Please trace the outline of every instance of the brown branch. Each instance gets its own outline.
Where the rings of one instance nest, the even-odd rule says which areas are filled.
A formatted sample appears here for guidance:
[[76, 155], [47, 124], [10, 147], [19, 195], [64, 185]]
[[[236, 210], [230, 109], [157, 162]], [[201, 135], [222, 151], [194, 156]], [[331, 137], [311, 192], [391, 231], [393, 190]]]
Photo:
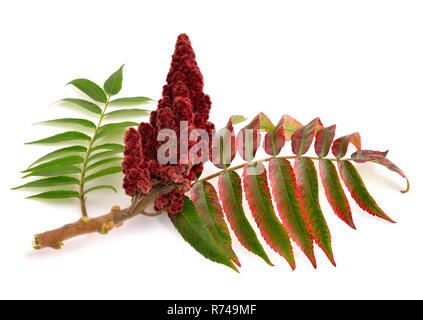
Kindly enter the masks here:
[[117, 206], [112, 207], [110, 212], [99, 217], [93, 218], [84, 217], [73, 223], [65, 225], [59, 228], [41, 233], [34, 236], [33, 247], [36, 249], [40, 249], [48, 247], [56, 249], [60, 249], [63, 245], [63, 241], [64, 241], [77, 236], [89, 233], [97, 232], [101, 234], [106, 234], [115, 227], [119, 227], [127, 220], [141, 214], [149, 216], [155, 216], [155, 214], [145, 212], [145, 210], [149, 205], [153, 203], [158, 196], [169, 192], [177, 186], [175, 185], [169, 185], [165, 186], [157, 186], [153, 187], [150, 193], [140, 198], [136, 198], [136, 203], [134, 203], [128, 208], [122, 210]]

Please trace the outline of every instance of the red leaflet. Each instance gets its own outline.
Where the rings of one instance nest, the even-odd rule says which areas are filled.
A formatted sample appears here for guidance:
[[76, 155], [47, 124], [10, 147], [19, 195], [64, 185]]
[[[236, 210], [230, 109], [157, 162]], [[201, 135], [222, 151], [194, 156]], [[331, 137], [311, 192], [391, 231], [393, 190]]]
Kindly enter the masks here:
[[287, 260], [293, 270], [296, 268], [289, 236], [285, 228], [281, 225], [276, 216], [273, 207], [268, 186], [265, 167], [260, 163], [256, 163], [256, 164], [245, 166], [243, 175], [244, 189], [250, 209], [263, 237], [273, 250], [277, 252]]
[[302, 155], [307, 152], [310, 147], [314, 137], [315, 133], [323, 127], [321, 123], [320, 118], [316, 118], [306, 125], [301, 127], [293, 134], [291, 138], [292, 142], [292, 150], [294, 154], [298, 155]]
[[219, 194], [226, 216], [230, 223], [231, 227], [241, 244], [250, 251], [259, 256], [269, 264], [273, 266], [259, 241], [258, 240], [256, 234], [247, 219], [244, 212], [242, 204], [242, 191], [240, 177], [235, 171], [223, 171], [219, 177]]
[[318, 156], [322, 158], [327, 156], [334, 138], [336, 129], [336, 125], [332, 125], [332, 126], [324, 128], [318, 131], [316, 135], [315, 146], [315, 151]]
[[284, 130], [285, 134], [285, 141], [289, 142], [291, 139], [292, 135], [303, 125], [292, 117], [288, 115], [284, 115], [280, 121], [283, 125]]
[[349, 143], [352, 143], [359, 151], [361, 148], [361, 139], [360, 134], [357, 132], [352, 134], [341, 137], [335, 140], [332, 146], [332, 152], [336, 158], [340, 159], [344, 157], [347, 151]]
[[325, 159], [319, 159], [319, 170], [322, 181], [327, 199], [331, 206], [337, 216], [351, 227], [351, 228], [356, 229], [352, 219], [351, 210], [348, 201], [341, 185], [339, 179], [336, 169], [332, 161]]
[[317, 174], [313, 162], [310, 158], [298, 156], [295, 161], [294, 169], [298, 187], [297, 191], [303, 214], [304, 215], [313, 238], [317, 244], [325, 253], [333, 265], [336, 266], [333, 256], [331, 244], [331, 237], [330, 232], [322, 212], [319, 204], [318, 185]]
[[246, 161], [252, 161], [260, 144], [261, 135], [260, 134], [260, 130], [270, 131], [273, 130], [274, 126], [268, 117], [263, 113], [259, 113], [248, 125], [241, 129], [236, 138], [236, 142], [238, 151], [241, 157]]
[[338, 167], [340, 171], [342, 179], [350, 192], [353, 198], [362, 209], [375, 216], [379, 217], [388, 221], [394, 223], [394, 221], [386, 215], [383, 211], [377, 204], [367, 190], [359, 174], [353, 165], [348, 161], [344, 160], [340, 160], [338, 163]]
[[288, 160], [281, 158], [272, 158], [269, 163], [269, 178], [272, 188], [272, 192], [281, 219], [284, 226], [293, 240], [307, 256], [314, 267], [316, 268], [316, 263], [313, 248], [313, 240], [304, 217], [302, 214], [300, 204], [297, 195], [296, 181], [293, 170]]
[[270, 155], [275, 155], [279, 154], [281, 150], [285, 143], [285, 135], [283, 126], [284, 120], [284, 118], [282, 118], [274, 129], [266, 133], [264, 141], [264, 148], [266, 153]]
[[215, 189], [210, 183], [198, 181], [200, 182], [195, 183], [191, 191], [191, 198], [197, 210], [210, 233], [216, 242], [230, 259], [234, 261], [239, 267], [240, 264], [238, 259], [231, 246], [232, 242], [227, 225], [224, 219], [224, 215]]
[[241, 116], [231, 116], [225, 128], [218, 131], [213, 138], [211, 150], [211, 159], [214, 165], [219, 168], [222, 169], [226, 168], [230, 165], [236, 154], [235, 133], [234, 135], [233, 124], [241, 122], [245, 120], [245, 118]]
[[402, 177], [406, 179], [407, 186], [405, 190], [401, 190], [402, 194], [409, 190], [409, 180], [405, 175], [402, 170], [389, 160], [385, 157], [389, 151], [383, 152], [368, 150], [359, 150], [351, 155], [351, 157], [355, 162], [362, 163], [370, 161], [377, 163], [384, 166], [390, 170], [396, 172]]

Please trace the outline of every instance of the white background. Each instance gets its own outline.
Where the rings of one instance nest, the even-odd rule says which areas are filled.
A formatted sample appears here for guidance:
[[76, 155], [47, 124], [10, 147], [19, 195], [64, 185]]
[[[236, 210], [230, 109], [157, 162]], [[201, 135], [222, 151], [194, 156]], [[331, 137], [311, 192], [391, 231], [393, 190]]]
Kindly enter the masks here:
[[[151, 299], [218, 298], [282, 299], [305, 298], [423, 298], [422, 258], [422, 143], [421, 112], [423, 101], [423, 3], [419, 1], [75, 1], [2, 1], [0, 7], [0, 66], [2, 155], [1, 159], [0, 298], [145, 298]], [[234, 247], [242, 264], [241, 274], [205, 259], [188, 245], [175, 230], [166, 216], [155, 218], [139, 217], [106, 236], [88, 235], [66, 242], [62, 250], [31, 250], [32, 235], [79, 219], [79, 210], [77, 201], [47, 202], [23, 199], [31, 193], [9, 189], [21, 183], [19, 171], [50, 149], [45, 147], [23, 146], [25, 142], [56, 133], [55, 129], [31, 125], [36, 121], [78, 114], [68, 108], [47, 106], [60, 98], [78, 95], [76, 91], [63, 85], [74, 78], [85, 77], [102, 84], [106, 77], [125, 62], [123, 96], [143, 95], [158, 99], [168, 71], [176, 37], [182, 31], [190, 36], [205, 82], [205, 92], [210, 94], [213, 103], [211, 117], [218, 127], [223, 126], [231, 114], [242, 114], [250, 118], [260, 111], [267, 113], [276, 123], [285, 112], [304, 123], [319, 115], [325, 125], [338, 124], [337, 136], [360, 131], [364, 149], [390, 150], [390, 159], [401, 167], [410, 178], [412, 191], [404, 195], [399, 192], [405, 182], [396, 174], [375, 165], [358, 165], [370, 192], [381, 206], [398, 223], [391, 224], [365, 214], [351, 201], [357, 231], [352, 230], [335, 216], [321, 192], [321, 205], [331, 230], [334, 254], [338, 267], [332, 267], [320, 249], [315, 247], [318, 267], [315, 271], [303, 254], [295, 247], [297, 269], [292, 273], [287, 263], [267, 246], [265, 248], [276, 267], [269, 267], [261, 259], [245, 250], [235, 238]], [[121, 192], [116, 195], [106, 190], [92, 195], [87, 204], [92, 216], [104, 213], [113, 205], [126, 206], [130, 200]], [[120, 184], [121, 176], [115, 176], [116, 185]]]

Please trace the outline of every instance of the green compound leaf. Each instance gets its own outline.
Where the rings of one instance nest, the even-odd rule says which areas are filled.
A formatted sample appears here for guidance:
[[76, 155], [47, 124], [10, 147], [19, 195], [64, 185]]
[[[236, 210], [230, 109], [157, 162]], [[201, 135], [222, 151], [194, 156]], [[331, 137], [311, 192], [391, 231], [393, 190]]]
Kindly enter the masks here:
[[209, 182], [199, 182], [195, 183], [191, 191], [191, 198], [203, 221], [213, 238], [226, 255], [240, 267], [240, 264], [238, 259], [232, 248], [232, 240], [228, 228], [224, 219], [224, 215], [215, 189]]
[[88, 176], [84, 178], [83, 182], [85, 183], [92, 180], [108, 175], [109, 175], [121, 172], [122, 170], [121, 166], [113, 166], [115, 167], [111, 167], [104, 169], [103, 169]]
[[269, 179], [271, 184], [273, 197], [274, 197], [278, 212], [284, 226], [293, 240], [300, 248], [308, 258], [312, 264], [315, 269], [316, 267], [316, 262], [313, 247], [313, 239], [307, 227], [306, 221], [302, 213], [300, 204], [297, 195], [296, 179], [291, 165], [288, 160], [281, 158], [272, 158], [269, 163]]
[[88, 111], [96, 114], [101, 115], [102, 111], [102, 109], [97, 105], [89, 101], [81, 99], [70, 98], [66, 98], [58, 101], [59, 102], [67, 102], [80, 107]]
[[105, 118], [109, 119], [118, 118], [124, 118], [128, 119], [129, 118], [135, 118], [148, 116], [150, 114], [149, 110], [133, 108], [131, 109], [124, 109], [112, 111], [105, 114]]
[[287, 260], [293, 271], [295, 268], [295, 262], [292, 248], [289, 236], [286, 230], [278, 220], [274, 211], [267, 181], [266, 171], [262, 163], [256, 163], [244, 167], [243, 178], [244, 186], [244, 190], [250, 209], [263, 237], [271, 248]]
[[302, 208], [303, 214], [307, 222], [309, 230], [318, 246], [324, 251], [328, 258], [334, 266], [336, 265], [333, 257], [330, 232], [320, 207], [319, 202], [317, 174], [313, 162], [310, 158], [298, 156], [295, 161], [294, 168], [297, 184], [299, 200]]
[[66, 185], [79, 184], [79, 180], [75, 178], [71, 177], [63, 176], [57, 176], [55, 177], [47, 178], [36, 180], [20, 186], [11, 189], [15, 190], [23, 188], [37, 188], [52, 187], [62, 185]]
[[70, 146], [72, 147], [67, 147], [56, 150], [40, 158], [32, 163], [29, 167], [30, 168], [36, 164], [45, 161], [49, 159], [54, 158], [60, 155], [66, 154], [77, 153], [85, 153], [87, 150], [87, 148], [83, 146]]
[[83, 195], [87, 195], [86, 194], [97, 190], [108, 189], [109, 189], [115, 192], [116, 194], [117, 192], [116, 188], [110, 185], [98, 185], [100, 186], [93, 187], [86, 190], [83, 194]]
[[35, 171], [58, 165], [68, 165], [79, 164], [83, 163], [84, 159], [82, 157], [78, 156], [67, 156], [65, 157], [64, 157], [49, 161], [39, 165], [35, 167], [30, 168], [23, 171], [22, 172], [22, 173]]
[[153, 100], [147, 97], [139, 96], [137, 97], [131, 97], [119, 98], [111, 101], [109, 105], [110, 107], [127, 106], [136, 106], [146, 104], [152, 102]]
[[90, 141], [91, 137], [81, 132], [75, 131], [69, 131], [62, 133], [52, 136], [39, 140], [26, 143], [24, 144], [49, 144], [65, 142], [70, 141], [81, 140]]
[[321, 179], [323, 184], [326, 197], [336, 215], [343, 221], [348, 224], [351, 228], [356, 229], [353, 220], [350, 207], [348, 201], [341, 185], [339, 179], [335, 166], [330, 160], [326, 159], [319, 159], [319, 171]]
[[67, 190], [54, 190], [56, 191], [51, 191], [45, 192], [31, 196], [27, 197], [27, 199], [32, 199], [36, 198], [41, 199], [54, 199], [73, 198], [79, 198], [79, 193], [75, 191]]
[[101, 138], [114, 131], [119, 130], [126, 129], [129, 127], [134, 126], [138, 126], [138, 123], [134, 122], [127, 121], [123, 122], [106, 124], [99, 128], [99, 129], [94, 139], [95, 141]]
[[196, 250], [206, 258], [218, 263], [220, 263], [238, 272], [236, 267], [215, 241], [212, 236], [193, 203], [186, 195], [184, 198], [184, 206], [180, 214], [169, 214], [169, 217], [175, 227], [185, 240]]
[[55, 119], [41, 122], [35, 124], [45, 124], [50, 125], [48, 124], [55, 125], [76, 125], [94, 129], [96, 128], [96, 125], [91, 121], [85, 119], [71, 118], [63, 118], [59, 119]]
[[338, 167], [342, 178], [350, 193], [352, 197], [361, 208], [372, 215], [378, 217], [393, 223], [395, 222], [383, 212], [383, 211], [377, 204], [373, 198], [369, 193], [356, 168], [348, 161], [344, 160], [340, 160], [338, 163]]
[[124, 159], [121, 157], [112, 157], [114, 158], [109, 158], [101, 160], [90, 165], [86, 167], [86, 171], [92, 170], [93, 169], [111, 162], [121, 161]]
[[272, 266], [273, 266], [262, 246], [257, 238], [256, 234], [245, 215], [242, 204], [242, 190], [240, 177], [235, 171], [223, 171], [219, 177], [219, 195], [225, 212], [232, 229], [240, 242], [245, 248], [262, 258], [267, 263]]
[[99, 102], [106, 103], [107, 101], [107, 97], [103, 89], [95, 83], [87, 79], [80, 78], [71, 81], [67, 84], [70, 84], [74, 86], [84, 93], [92, 99]]
[[123, 69], [124, 65], [122, 65], [119, 69], [110, 76], [105, 82], [103, 86], [105, 92], [110, 96], [115, 95], [119, 93], [122, 87], [123, 75]]
[[32, 176], [52, 176], [65, 175], [75, 173], [79, 173], [81, 172], [81, 168], [75, 166], [67, 165], [55, 165], [57, 166], [53, 166], [37, 170], [35, 170], [31, 172], [27, 175], [22, 178], [24, 178]]

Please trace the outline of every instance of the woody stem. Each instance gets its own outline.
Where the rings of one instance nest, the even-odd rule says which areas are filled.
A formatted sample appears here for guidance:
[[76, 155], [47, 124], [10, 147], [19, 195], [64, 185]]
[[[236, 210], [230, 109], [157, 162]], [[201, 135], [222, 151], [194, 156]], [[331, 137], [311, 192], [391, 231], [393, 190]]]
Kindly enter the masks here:
[[166, 194], [175, 188], [175, 185], [168, 185], [166, 186], [159, 186], [153, 187], [149, 194], [145, 195], [141, 198], [134, 199], [133, 205], [125, 209], [121, 209], [115, 205], [109, 212], [103, 215], [93, 218], [84, 217], [73, 223], [65, 225], [59, 228], [38, 234], [34, 236], [33, 245], [34, 249], [40, 249], [48, 247], [56, 249], [60, 249], [62, 246], [64, 241], [80, 235], [96, 232], [102, 234], [106, 234], [115, 227], [119, 227], [127, 220], [139, 215], [154, 216], [160, 213], [149, 213], [145, 211], [148, 206], [154, 202], [156, 198], [162, 194]]

